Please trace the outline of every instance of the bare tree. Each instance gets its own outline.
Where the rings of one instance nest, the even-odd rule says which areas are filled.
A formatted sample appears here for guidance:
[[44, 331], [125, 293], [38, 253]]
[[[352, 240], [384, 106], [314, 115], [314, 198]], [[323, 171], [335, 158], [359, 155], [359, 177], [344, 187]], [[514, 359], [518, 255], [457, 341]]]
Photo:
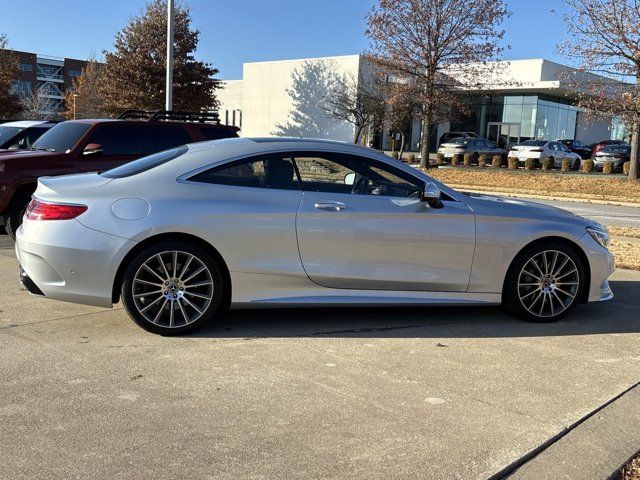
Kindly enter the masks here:
[[20, 118], [26, 120], [50, 120], [58, 118], [58, 113], [51, 108], [50, 100], [47, 98], [39, 95], [39, 92], [35, 89], [30, 89], [29, 91], [24, 93], [20, 98], [20, 103], [22, 107]]
[[402, 159], [406, 143], [405, 132], [408, 125], [419, 115], [420, 105], [416, 100], [419, 96], [419, 90], [413, 82], [405, 80], [400, 80], [385, 76], [384, 80], [381, 80], [384, 102], [384, 120], [392, 136], [399, 135], [400, 139], [399, 158]]
[[421, 168], [429, 167], [429, 138], [431, 126], [446, 119], [452, 110], [464, 107], [456, 90], [475, 88], [480, 89], [490, 67], [487, 63], [498, 59], [502, 49], [499, 43], [505, 32], [496, 28], [510, 13], [504, 0], [401, 0], [378, 0], [378, 5], [374, 6], [368, 15], [368, 26], [366, 33], [371, 43], [370, 56], [381, 66], [396, 74], [407, 77], [419, 87], [417, 99], [421, 106], [420, 112], [422, 121]]
[[631, 158], [629, 179], [637, 181], [640, 177], [639, 155], [640, 127], [640, 87], [638, 83], [640, 76], [640, 0], [565, 0], [571, 12], [563, 16], [571, 37], [559, 46], [559, 51], [575, 62], [575, 69], [563, 72], [563, 79], [573, 84], [573, 90], [578, 91], [578, 104], [587, 111], [588, 116], [608, 118], [619, 117], [631, 133]]
[[370, 126], [381, 113], [382, 109], [382, 98], [374, 75], [362, 76], [359, 80], [352, 74], [347, 74], [342, 77], [337, 77], [329, 95], [322, 104], [322, 108], [331, 116], [354, 125], [354, 143], [358, 143], [364, 130]]

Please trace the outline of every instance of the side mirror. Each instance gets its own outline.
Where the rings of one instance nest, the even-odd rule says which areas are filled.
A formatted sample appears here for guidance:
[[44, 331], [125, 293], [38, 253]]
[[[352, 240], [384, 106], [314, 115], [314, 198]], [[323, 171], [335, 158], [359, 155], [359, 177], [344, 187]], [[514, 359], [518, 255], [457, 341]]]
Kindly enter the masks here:
[[83, 155], [87, 156], [90, 155], [102, 154], [104, 151], [103, 146], [99, 144], [93, 143], [87, 144], [83, 151]]
[[441, 199], [441, 192], [437, 185], [431, 182], [426, 182], [421, 195], [421, 200], [429, 204], [433, 208], [442, 208], [443, 206]]
[[355, 184], [356, 177], [356, 173], [352, 172], [347, 174], [346, 174], [344, 178], [344, 184], [347, 185], [351, 185], [351, 186]]

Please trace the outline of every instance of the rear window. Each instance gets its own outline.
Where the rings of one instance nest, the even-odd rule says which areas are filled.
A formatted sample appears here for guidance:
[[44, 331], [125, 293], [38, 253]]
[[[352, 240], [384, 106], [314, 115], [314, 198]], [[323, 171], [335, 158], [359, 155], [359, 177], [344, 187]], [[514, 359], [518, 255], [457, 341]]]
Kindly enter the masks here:
[[184, 146], [175, 148], [147, 156], [102, 173], [100, 175], [106, 178], [110, 178], [115, 179], [128, 177], [142, 173], [150, 170], [168, 162], [182, 155], [188, 151], [188, 147]]
[[615, 144], [614, 145], [610, 145], [605, 147], [600, 151], [603, 153], [623, 153], [630, 152], [630, 146]]
[[541, 140], [528, 140], [523, 142], [519, 145], [526, 146], [533, 146], [540, 147], [544, 146], [548, 142]]

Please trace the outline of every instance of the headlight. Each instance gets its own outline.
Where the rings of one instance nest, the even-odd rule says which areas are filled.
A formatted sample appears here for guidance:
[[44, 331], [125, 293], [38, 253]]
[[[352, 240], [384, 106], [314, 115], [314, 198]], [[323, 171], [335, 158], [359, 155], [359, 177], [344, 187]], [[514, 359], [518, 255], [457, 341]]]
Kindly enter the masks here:
[[597, 243], [603, 247], [608, 249], [610, 242], [610, 236], [608, 232], [603, 228], [591, 227], [587, 227], [586, 230]]

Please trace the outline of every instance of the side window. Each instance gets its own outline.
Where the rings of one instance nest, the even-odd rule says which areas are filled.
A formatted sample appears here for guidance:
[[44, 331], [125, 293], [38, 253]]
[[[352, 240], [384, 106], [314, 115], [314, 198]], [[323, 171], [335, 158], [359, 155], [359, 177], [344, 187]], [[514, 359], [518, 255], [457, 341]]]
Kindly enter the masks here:
[[300, 153], [294, 155], [295, 162], [298, 169], [303, 190], [317, 192], [406, 197], [419, 193], [420, 189], [420, 181], [403, 172], [381, 162], [358, 156], [327, 153], [320, 153], [314, 154]]
[[201, 128], [200, 130], [204, 137], [208, 140], [214, 140], [233, 137], [238, 136], [234, 134], [229, 130], [224, 128], [214, 128], [210, 127], [208, 128]]
[[191, 181], [213, 184], [246, 187], [293, 190], [299, 190], [300, 186], [296, 177], [294, 167], [288, 155], [278, 154], [269, 154], [228, 164], [205, 171], [190, 178]]
[[142, 125], [111, 125], [107, 124], [99, 126], [96, 130], [90, 137], [87, 143], [93, 143], [102, 145], [105, 156], [111, 155], [115, 156], [122, 155], [141, 155], [145, 153], [143, 146], [144, 140], [144, 133]]
[[192, 143], [191, 137], [185, 128], [180, 126], [158, 125], [146, 125], [145, 128], [148, 142], [145, 149], [146, 154], [154, 153], [190, 143]]

